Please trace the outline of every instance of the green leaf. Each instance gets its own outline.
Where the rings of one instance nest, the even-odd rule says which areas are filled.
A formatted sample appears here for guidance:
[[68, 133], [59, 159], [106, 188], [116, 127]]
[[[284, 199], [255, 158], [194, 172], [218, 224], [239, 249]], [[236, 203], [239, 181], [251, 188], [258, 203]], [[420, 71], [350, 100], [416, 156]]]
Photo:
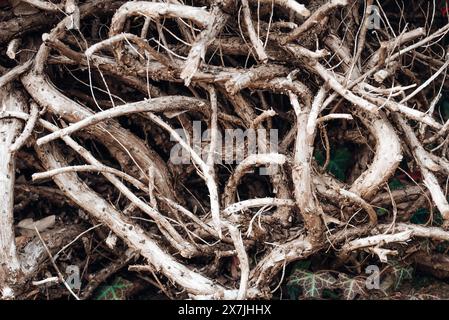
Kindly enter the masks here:
[[404, 184], [398, 179], [394, 178], [389, 182], [389, 187], [391, 190], [395, 190], [402, 189], [404, 188]]
[[338, 294], [339, 293], [334, 291], [336, 290], [326, 289], [328, 288], [324, 289], [323, 288], [322, 298], [325, 299], [340, 300], [340, 295]]
[[325, 157], [322, 151], [316, 151], [314, 155], [314, 157], [317, 162], [320, 166], [324, 166], [323, 165], [325, 161]]
[[309, 260], [300, 260], [295, 263], [292, 270], [293, 270], [293, 272], [298, 269], [306, 270], [310, 268], [311, 264], [311, 261]]
[[412, 280], [413, 278], [413, 268], [409, 266], [405, 266], [395, 265], [393, 267], [393, 271], [396, 279], [395, 284], [395, 289], [396, 291], [405, 280]]
[[430, 286], [435, 281], [431, 276], [421, 275], [416, 275], [413, 280], [412, 284], [413, 288], [418, 289], [418, 290], [422, 288]]
[[[340, 147], [331, 150], [330, 158], [329, 163], [327, 169], [328, 172], [332, 173], [335, 177], [341, 181], [345, 181], [346, 177], [346, 173], [348, 169], [351, 164], [352, 157], [352, 153], [350, 151], [347, 147]], [[317, 163], [321, 166], [325, 163], [325, 157], [322, 151], [316, 151], [314, 156]]]
[[328, 272], [316, 272], [316, 273], [305, 270], [297, 269], [290, 277], [287, 286], [294, 286], [302, 288], [303, 296], [306, 298], [317, 298], [321, 297], [323, 290], [332, 288], [336, 281], [336, 279]]
[[378, 208], [376, 211], [378, 217], [384, 216], [384, 215], [388, 214], [389, 211], [387, 209], [383, 208]]
[[444, 99], [443, 97], [444, 101], [443, 99], [440, 106], [440, 111], [445, 121], [449, 119], [449, 98], [447, 95]]
[[[300, 260], [295, 263], [294, 264], [292, 268], [291, 273], [292, 274], [297, 270], [305, 270], [309, 269], [311, 265], [311, 261], [309, 260]], [[296, 285], [291, 285], [287, 284], [287, 291], [291, 300], [297, 300], [301, 292], [301, 288]]]
[[427, 222], [429, 214], [428, 210], [424, 208], [420, 208], [414, 213], [410, 220], [411, 223], [416, 224], [424, 224]]
[[435, 250], [439, 253], [446, 253], [449, 249], [449, 241], [445, 241], [440, 243], [436, 246]]
[[346, 275], [341, 273], [339, 276], [338, 286], [343, 289], [343, 298], [347, 300], [352, 300], [356, 298], [357, 296], [362, 295], [366, 295], [365, 288], [366, 286], [365, 279], [364, 279], [360, 277], [356, 277], [352, 278]]
[[126, 289], [130, 288], [132, 285], [132, 283], [120, 277], [117, 277], [113, 282], [111, 285], [101, 287], [100, 290], [99, 294], [97, 295], [95, 299], [98, 300], [125, 300], [126, 298]]
[[297, 300], [301, 292], [301, 288], [299, 286], [295, 285], [289, 285], [289, 283], [287, 283], [287, 291], [291, 300]]
[[[425, 208], [419, 208], [415, 213], [409, 221], [415, 224], [426, 224], [429, 219], [429, 211]], [[444, 220], [440, 212], [438, 211], [434, 211], [433, 216], [432, 225], [436, 226], [440, 226], [443, 224]]]
[[439, 211], [435, 211], [434, 213], [433, 220], [433, 225], [437, 226], [441, 226], [444, 222], [444, 220], [440, 212]]
[[346, 173], [351, 161], [351, 153], [348, 148], [344, 147], [335, 150], [335, 152], [329, 164], [329, 171], [338, 179], [342, 181], [344, 181], [346, 177]]

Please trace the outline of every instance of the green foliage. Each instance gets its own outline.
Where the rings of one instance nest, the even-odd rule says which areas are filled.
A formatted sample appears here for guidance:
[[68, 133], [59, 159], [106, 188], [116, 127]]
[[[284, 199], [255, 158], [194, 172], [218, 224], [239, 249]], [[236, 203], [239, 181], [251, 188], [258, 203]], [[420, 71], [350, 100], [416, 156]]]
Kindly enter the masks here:
[[434, 212], [433, 223], [433, 225], [438, 226], [442, 226], [442, 225], [444, 222], [444, 220], [440, 212], [439, 211], [435, 211], [437, 212]]
[[405, 280], [412, 280], [413, 278], [413, 268], [410, 266], [406, 266], [398, 264], [393, 264], [392, 267], [393, 267], [393, 271], [395, 278], [395, 282], [394, 289], [396, 290], [402, 285]]
[[431, 276], [424, 275], [420, 274], [422, 275], [416, 275], [413, 279], [413, 280], [412, 284], [413, 288], [418, 289], [426, 287], [430, 285], [431, 285], [434, 280]]
[[[301, 292], [301, 288], [299, 286], [290, 284], [291, 283], [287, 283], [287, 289], [289, 296], [291, 300], [296, 300], [299, 296]], [[296, 270], [305, 270], [309, 269], [311, 265], [311, 261], [309, 260], [299, 260], [294, 264], [292, 269], [291, 274], [294, 274]]]
[[289, 278], [287, 285], [288, 287], [295, 286], [301, 288], [303, 296], [306, 298], [317, 298], [321, 297], [324, 289], [331, 289], [336, 282], [336, 280], [330, 273], [325, 271], [313, 272], [306, 270], [301, 269], [297, 269]]
[[301, 293], [301, 289], [299, 286], [291, 284], [289, 281], [287, 284], [287, 290], [290, 300], [297, 300]]
[[290, 299], [298, 299], [298, 297], [309, 298], [341, 299], [352, 300], [359, 296], [363, 296], [366, 295], [365, 288], [365, 277], [351, 277], [343, 273], [338, 273], [338, 278], [335, 278], [329, 271], [322, 271], [314, 272], [300, 268], [296, 268], [290, 277], [287, 286]]
[[323, 165], [325, 161], [325, 156], [323, 152], [318, 150], [316, 150], [314, 156], [315, 159], [320, 166], [324, 166]]
[[365, 289], [366, 283], [365, 284], [365, 279], [360, 277], [356, 277], [352, 278], [346, 275], [347, 274], [340, 273], [339, 276], [338, 287], [342, 289], [343, 291], [343, 298], [346, 300], [352, 300], [356, 298], [357, 296], [361, 296], [366, 295]]
[[[291, 299], [305, 298], [312, 299], [317, 299], [321, 298], [328, 299], [338, 299], [353, 300], [359, 297], [367, 296], [366, 285], [366, 278], [363, 276], [357, 276], [353, 277], [344, 273], [339, 272], [321, 271], [314, 272], [301, 267], [310, 267], [307, 263], [300, 265], [296, 264], [291, 275], [288, 277], [287, 290]], [[388, 286], [383, 289], [397, 290], [408, 280], [415, 282], [414, 275], [414, 270], [412, 266], [396, 261], [390, 260], [391, 271], [388, 277]], [[333, 275], [337, 273], [337, 278]]]
[[[352, 153], [350, 152], [349, 148], [345, 147], [340, 147], [331, 150], [330, 158], [328, 166], [327, 171], [334, 175], [337, 179], [341, 181], [345, 181], [346, 177], [346, 173], [348, 169], [351, 164], [352, 157]], [[315, 154], [315, 158], [318, 164], [322, 166], [325, 161], [325, 157], [322, 151], [316, 151]]]
[[[410, 220], [411, 223], [416, 224], [425, 224], [428, 222], [429, 218], [429, 211], [425, 208], [419, 208], [413, 215]], [[432, 224], [436, 226], [441, 226], [443, 223], [443, 218], [440, 212], [438, 211], [434, 211]]]
[[449, 241], [444, 241], [440, 243], [436, 246], [435, 250], [439, 253], [447, 253], [445, 252], [449, 251]]
[[126, 292], [132, 285], [132, 283], [120, 277], [117, 277], [113, 282], [111, 285], [104, 286], [100, 288], [98, 295], [95, 298], [95, 300], [125, 300], [126, 298]]
[[376, 211], [378, 217], [384, 216], [384, 215], [388, 214], [389, 211], [387, 209], [383, 208], [377, 208]]
[[410, 220], [411, 223], [416, 224], [424, 224], [427, 222], [429, 214], [429, 212], [428, 210], [424, 208], [420, 208], [414, 213]]
[[449, 119], [449, 96], [447, 96], [443, 98], [441, 103], [440, 106], [440, 111], [445, 121]]
[[311, 264], [311, 261], [309, 260], [300, 260], [296, 262], [293, 267], [293, 272], [298, 269], [306, 270], [310, 268]]
[[[297, 300], [301, 292], [301, 288], [300, 287], [289, 282], [288, 284], [287, 282], [287, 290], [291, 300]], [[299, 260], [294, 264], [290, 274], [294, 274], [296, 270], [305, 270], [309, 269], [312, 262], [309, 260]]]
[[402, 189], [404, 188], [404, 184], [398, 179], [396, 178], [394, 178], [390, 180], [389, 185], [390, 190], [395, 190]]
[[329, 289], [325, 288], [327, 289], [323, 289], [322, 298], [324, 299], [339, 300], [340, 298], [340, 297], [339, 293], [334, 290]]

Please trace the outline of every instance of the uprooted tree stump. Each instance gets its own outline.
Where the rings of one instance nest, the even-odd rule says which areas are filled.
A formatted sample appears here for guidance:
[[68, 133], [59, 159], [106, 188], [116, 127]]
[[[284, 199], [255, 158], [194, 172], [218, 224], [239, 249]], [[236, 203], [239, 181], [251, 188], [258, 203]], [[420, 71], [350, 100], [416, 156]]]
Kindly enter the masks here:
[[[400, 11], [394, 1], [384, 1], [380, 9], [374, 1], [334, 0], [270, 0], [164, 2], [99, 0], [18, 0], [1, 2], [0, 23], [0, 290], [2, 299], [41, 297], [69, 296], [88, 299], [99, 285], [124, 268], [171, 298], [222, 299], [270, 298], [278, 292], [295, 260], [314, 260], [313, 271], [332, 270], [350, 278], [359, 278], [369, 264], [386, 265], [390, 262], [431, 261], [449, 239], [448, 160], [449, 110], [444, 109], [449, 90], [446, 74], [449, 63], [447, 12], [425, 1], [413, 1], [413, 9]], [[67, 280], [67, 271], [76, 266], [80, 272], [77, 287]], [[413, 214], [419, 209], [429, 210], [424, 224], [417, 224]], [[426, 264], [427, 272], [441, 274], [442, 264]], [[343, 165], [334, 157], [343, 148], [347, 154]]]

